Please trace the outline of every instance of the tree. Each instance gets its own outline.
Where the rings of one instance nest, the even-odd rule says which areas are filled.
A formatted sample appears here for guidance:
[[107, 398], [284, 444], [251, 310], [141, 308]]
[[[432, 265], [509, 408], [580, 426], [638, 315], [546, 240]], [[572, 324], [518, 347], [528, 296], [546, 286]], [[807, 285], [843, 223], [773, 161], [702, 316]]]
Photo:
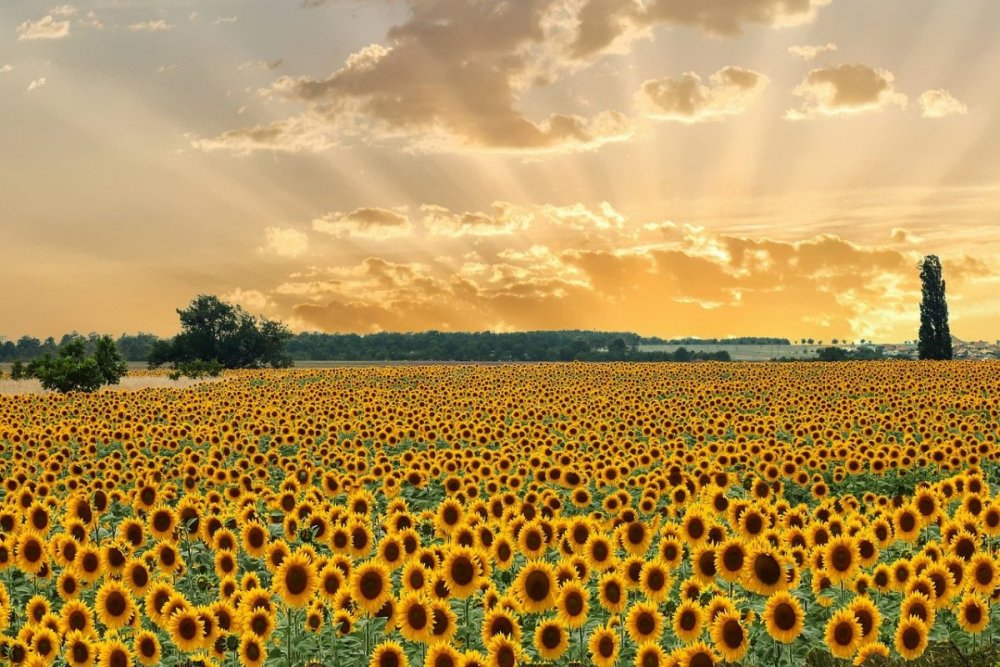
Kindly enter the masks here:
[[62, 347], [54, 358], [48, 353], [38, 359], [34, 369], [34, 376], [40, 380], [43, 388], [64, 393], [73, 391], [94, 392], [106, 381], [95, 356], [86, 356], [86, 348], [83, 339], [77, 339]]
[[114, 340], [109, 336], [101, 336], [96, 343], [94, 357], [106, 384], [117, 385], [122, 377], [127, 373], [127, 363], [120, 353]]
[[920, 359], [949, 360], [953, 358], [953, 354], [946, 299], [946, 286], [942, 276], [942, 269], [939, 257], [932, 255], [925, 257], [921, 265], [922, 297], [920, 308], [920, 319], [918, 353]]
[[616, 337], [608, 346], [607, 350], [610, 357], [616, 359], [623, 359], [627, 351], [627, 345], [622, 337]]
[[186, 309], [178, 309], [182, 332], [169, 341], [158, 341], [152, 345], [148, 359], [149, 367], [157, 367], [170, 362], [175, 368], [180, 364], [195, 362], [216, 362], [225, 368], [256, 368], [267, 366], [278, 368], [291, 366], [292, 361], [286, 350], [286, 344], [291, 335], [287, 327], [278, 322], [252, 316], [239, 306], [230, 304], [210, 295], [198, 295]]

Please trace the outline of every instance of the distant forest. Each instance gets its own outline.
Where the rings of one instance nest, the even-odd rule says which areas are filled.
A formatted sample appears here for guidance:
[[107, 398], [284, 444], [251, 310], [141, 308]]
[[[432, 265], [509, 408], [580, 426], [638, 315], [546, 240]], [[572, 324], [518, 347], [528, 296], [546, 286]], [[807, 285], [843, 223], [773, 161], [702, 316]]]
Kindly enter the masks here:
[[[296, 361], [362, 361], [405, 360], [436, 361], [570, 361], [627, 360], [660, 361], [729, 360], [729, 354], [695, 352], [688, 349], [668, 352], [638, 352], [639, 345], [690, 346], [709, 344], [742, 345], [791, 345], [788, 339], [750, 337], [713, 339], [643, 337], [634, 333], [568, 330], [504, 333], [483, 332], [473, 333], [444, 332], [349, 334], [304, 333], [292, 336], [287, 343], [286, 352]], [[42, 340], [28, 336], [0, 343], [0, 362], [29, 361], [47, 353], [54, 354], [75, 339], [83, 338], [90, 352], [100, 336], [94, 333], [84, 336], [72, 332], [57, 340], [52, 337]], [[115, 340], [122, 356], [131, 362], [144, 362], [159, 339], [155, 334], [123, 334]]]

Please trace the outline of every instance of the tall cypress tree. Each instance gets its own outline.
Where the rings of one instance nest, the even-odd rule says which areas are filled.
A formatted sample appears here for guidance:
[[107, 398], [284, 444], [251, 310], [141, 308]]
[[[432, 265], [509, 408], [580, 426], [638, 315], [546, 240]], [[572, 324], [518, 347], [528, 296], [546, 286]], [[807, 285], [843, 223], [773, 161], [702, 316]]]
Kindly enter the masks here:
[[933, 254], [925, 257], [921, 265], [922, 299], [920, 309], [921, 319], [918, 350], [920, 359], [949, 360], [953, 357], [951, 337], [948, 321], [948, 312], [945, 294], [945, 283], [939, 258]]

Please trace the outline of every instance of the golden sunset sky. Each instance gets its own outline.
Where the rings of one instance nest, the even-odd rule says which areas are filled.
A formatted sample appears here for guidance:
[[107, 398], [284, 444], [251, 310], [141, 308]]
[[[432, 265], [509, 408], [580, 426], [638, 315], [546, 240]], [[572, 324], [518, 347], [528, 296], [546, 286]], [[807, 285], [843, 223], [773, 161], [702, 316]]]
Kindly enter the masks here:
[[215, 293], [302, 331], [624, 329], [663, 337], [751, 335], [900, 341], [917, 337], [919, 293], [918, 260], [929, 252], [942, 256], [954, 335], [968, 340], [1000, 338], [1000, 4], [995, 0], [83, 0], [57, 6], [34, 0], [4, 0], [0, 22], [0, 336], [57, 335], [70, 331], [174, 333], [178, 309], [199, 293]]

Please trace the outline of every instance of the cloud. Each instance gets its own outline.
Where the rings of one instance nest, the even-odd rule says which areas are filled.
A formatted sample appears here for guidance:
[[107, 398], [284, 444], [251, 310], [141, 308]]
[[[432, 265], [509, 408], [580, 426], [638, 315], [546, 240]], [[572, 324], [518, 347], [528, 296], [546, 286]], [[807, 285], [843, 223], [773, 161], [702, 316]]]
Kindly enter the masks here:
[[265, 60], [247, 61], [239, 65], [238, 68], [240, 71], [253, 68], [267, 70], [272, 70], [276, 69], [282, 65], [285, 60], [280, 58], [275, 60]]
[[406, 207], [396, 209], [374, 208], [360, 208], [344, 213], [339, 212], [329, 213], [312, 221], [312, 229], [318, 232], [339, 237], [356, 237], [381, 240], [406, 236], [412, 232], [412, 224], [407, 214]]
[[53, 15], [49, 14], [36, 21], [26, 21], [20, 24], [16, 30], [20, 41], [45, 39], [50, 40], [61, 39], [67, 37], [70, 33], [70, 22], [67, 20], [57, 20]]
[[323, 6], [329, 3], [330, 0], [301, 0], [300, 6], [304, 8], [313, 8]]
[[99, 17], [94, 11], [88, 11], [86, 15], [83, 18], [79, 19], [79, 23], [83, 26], [98, 30], [102, 30], [106, 27]]
[[837, 51], [838, 47], [835, 43], [828, 43], [824, 45], [793, 45], [788, 48], [788, 52], [793, 55], [804, 60], [809, 61], [813, 60], [820, 54]]
[[313, 114], [308, 113], [276, 121], [269, 124], [231, 130], [211, 139], [196, 139], [191, 142], [192, 147], [205, 151], [224, 151], [241, 155], [248, 155], [254, 152], [263, 150], [288, 153], [315, 152], [327, 149], [335, 143], [335, 128]]
[[833, 0], [748, 0], [707, 2], [700, 0], [586, 0], [577, 15], [577, 33], [571, 47], [573, 57], [588, 57], [615, 47], [616, 43], [641, 37], [648, 28], [659, 25], [670, 25], [691, 27], [715, 36], [732, 36], [740, 34], [747, 25], [761, 25], [778, 28], [798, 25], [812, 21], [819, 9], [829, 4]]
[[491, 212], [454, 212], [438, 205], [424, 205], [420, 208], [422, 215], [421, 224], [427, 231], [436, 236], [456, 238], [466, 236], [493, 236], [510, 234], [526, 229], [532, 220], [530, 214], [521, 208], [505, 202], [494, 202]]
[[136, 32], [161, 32], [173, 29], [176, 25], [167, 23], [164, 19], [160, 19], [134, 23], [129, 25], [129, 30]]
[[76, 14], [77, 10], [73, 5], [68, 4], [64, 4], [52, 8], [49, 13], [56, 16], [71, 16]]
[[259, 313], [274, 308], [276, 304], [273, 299], [262, 292], [257, 290], [246, 290], [237, 288], [222, 297], [224, 301], [241, 306], [252, 313]]
[[693, 123], [717, 120], [742, 113], [758, 98], [769, 83], [768, 77], [751, 70], [730, 66], [722, 69], [711, 75], [707, 86], [698, 74], [690, 72], [679, 77], [645, 81], [637, 95], [637, 103], [647, 116], [658, 119]]
[[[327, 120], [331, 135], [354, 134], [404, 142], [421, 150], [483, 150], [534, 153], [589, 150], [610, 142], [623, 140], [631, 135], [632, 125], [626, 114], [610, 109], [586, 116], [567, 111], [538, 116], [526, 114], [519, 103], [523, 95], [534, 87], [555, 81], [567, 67], [559, 53], [570, 33], [559, 16], [566, 7], [561, 0], [524, 0], [502, 3], [472, 1], [412, 3], [410, 19], [388, 30], [384, 44], [372, 44], [350, 55], [341, 67], [325, 78], [282, 76], [271, 89], [272, 96], [305, 105], [313, 114]], [[249, 147], [244, 132], [217, 140], [222, 145], [234, 138], [240, 151]]]
[[27, 91], [30, 92], [34, 91], [44, 86], [47, 82], [45, 77], [40, 77], [42, 78], [35, 79], [30, 82], [27, 88]]
[[919, 101], [922, 111], [922, 117], [927, 118], [940, 118], [956, 114], [965, 115], [968, 110], [966, 104], [952, 96], [948, 91], [939, 89], [937, 90], [929, 90], [925, 92], [920, 96]]
[[892, 240], [897, 243], [918, 243], [924, 241], [924, 239], [914, 234], [905, 228], [897, 227], [892, 229], [891, 234]]
[[0, 74], [5, 74], [10, 72], [14, 70], [13, 66], [9, 64], [5, 64], [1, 66], [0, 67]]
[[885, 70], [877, 69], [861, 64], [846, 64], [833, 67], [813, 69], [792, 93], [804, 99], [799, 109], [789, 109], [784, 116], [791, 120], [800, 120], [821, 116], [852, 115], [882, 110], [892, 105], [906, 106], [907, 97], [894, 89], [894, 74]]
[[238, 18], [237, 14], [232, 16], [216, 18], [212, 23], [216, 25], [223, 24], [232, 24], [238, 22]]
[[259, 250], [265, 254], [270, 254], [286, 258], [296, 258], [308, 252], [309, 242], [307, 234], [296, 229], [286, 228], [268, 227], [265, 231], [265, 245]]

